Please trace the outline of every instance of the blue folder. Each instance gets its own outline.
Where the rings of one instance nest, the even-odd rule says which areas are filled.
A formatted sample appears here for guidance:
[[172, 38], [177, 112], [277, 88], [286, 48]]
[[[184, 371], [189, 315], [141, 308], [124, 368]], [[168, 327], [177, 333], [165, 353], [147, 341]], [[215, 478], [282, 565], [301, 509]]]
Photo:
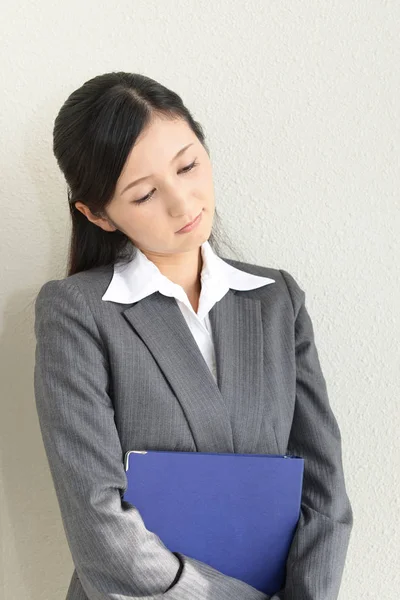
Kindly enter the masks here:
[[128, 484], [122, 499], [138, 508], [147, 529], [155, 532], [170, 551], [179, 552], [203, 562], [223, 573], [246, 582], [262, 592], [272, 595], [284, 587], [286, 574], [286, 561], [300, 515], [304, 464], [303, 457], [285, 455], [157, 451], [126, 451], [124, 463]]

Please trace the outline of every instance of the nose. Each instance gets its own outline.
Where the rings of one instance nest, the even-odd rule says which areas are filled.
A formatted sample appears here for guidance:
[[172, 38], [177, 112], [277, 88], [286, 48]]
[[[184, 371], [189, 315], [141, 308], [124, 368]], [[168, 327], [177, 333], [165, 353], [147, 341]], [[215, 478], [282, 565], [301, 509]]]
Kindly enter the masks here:
[[194, 210], [193, 206], [193, 202], [190, 198], [190, 195], [187, 189], [182, 185], [174, 184], [170, 184], [166, 189], [165, 194], [166, 201], [170, 215], [176, 217], [181, 217], [186, 215], [191, 216]]

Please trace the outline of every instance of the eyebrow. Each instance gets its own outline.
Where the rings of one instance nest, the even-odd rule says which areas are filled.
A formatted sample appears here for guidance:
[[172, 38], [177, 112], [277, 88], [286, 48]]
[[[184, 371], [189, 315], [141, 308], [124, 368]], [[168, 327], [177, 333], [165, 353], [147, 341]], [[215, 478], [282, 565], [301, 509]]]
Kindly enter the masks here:
[[[136, 185], [140, 182], [151, 177], [151, 175], [149, 175], [140, 178], [128, 184], [122, 191], [120, 195], [121, 195], [127, 190], [132, 187]], [[192, 142], [180, 149], [170, 162], [171, 163], [184, 153], [186, 149], [192, 145], [193, 145], [193, 142]]]

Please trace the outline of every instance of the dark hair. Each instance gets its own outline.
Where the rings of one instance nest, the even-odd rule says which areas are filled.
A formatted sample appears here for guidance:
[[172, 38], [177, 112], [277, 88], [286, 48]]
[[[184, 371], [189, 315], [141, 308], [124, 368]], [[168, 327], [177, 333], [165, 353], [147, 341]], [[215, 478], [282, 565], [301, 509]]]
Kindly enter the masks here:
[[[61, 108], [54, 122], [53, 139], [53, 152], [67, 182], [69, 206], [72, 222], [67, 275], [120, 261], [125, 262], [131, 260], [137, 248], [121, 230], [106, 231], [92, 222], [74, 206], [76, 201], [82, 202], [96, 215], [102, 216], [115, 191], [116, 184], [130, 151], [143, 130], [155, 116], [171, 119], [185, 119], [210, 156], [202, 127], [191, 115], [178, 94], [152, 79], [139, 73], [113, 72], [97, 76], [87, 81], [70, 95]], [[216, 208], [212, 231], [208, 241], [216, 253], [220, 255], [219, 240], [221, 236], [218, 226], [219, 217]], [[231, 250], [236, 251], [224, 240]]]

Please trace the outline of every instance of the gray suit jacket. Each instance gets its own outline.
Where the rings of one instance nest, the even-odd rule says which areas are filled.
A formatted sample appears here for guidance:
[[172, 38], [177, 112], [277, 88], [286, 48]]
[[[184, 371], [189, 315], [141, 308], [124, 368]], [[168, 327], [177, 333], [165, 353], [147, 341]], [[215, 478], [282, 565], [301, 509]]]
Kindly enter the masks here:
[[230, 290], [210, 311], [217, 360], [218, 385], [213, 377], [174, 298], [157, 293], [130, 305], [100, 300], [113, 275], [112, 266], [97, 268], [43, 284], [36, 299], [35, 312], [36, 356], [34, 382], [37, 413], [67, 539], [75, 567], [67, 594], [67, 600], [126, 600], [130, 599], [211, 600], [268, 600], [267, 595], [188, 556], [168, 550], [157, 535], [147, 529], [136, 507], [121, 499], [127, 482], [123, 462], [125, 451], [146, 449], [234, 453], [298, 454], [305, 459], [301, 514], [288, 559], [285, 588], [272, 596], [271, 600], [335, 600], [338, 594], [353, 521], [352, 510], [346, 490], [342, 464], [341, 435], [330, 405], [314, 339], [313, 326], [305, 305], [305, 293], [287, 271], [223, 259], [241, 270], [275, 279], [274, 284], [247, 291]]

